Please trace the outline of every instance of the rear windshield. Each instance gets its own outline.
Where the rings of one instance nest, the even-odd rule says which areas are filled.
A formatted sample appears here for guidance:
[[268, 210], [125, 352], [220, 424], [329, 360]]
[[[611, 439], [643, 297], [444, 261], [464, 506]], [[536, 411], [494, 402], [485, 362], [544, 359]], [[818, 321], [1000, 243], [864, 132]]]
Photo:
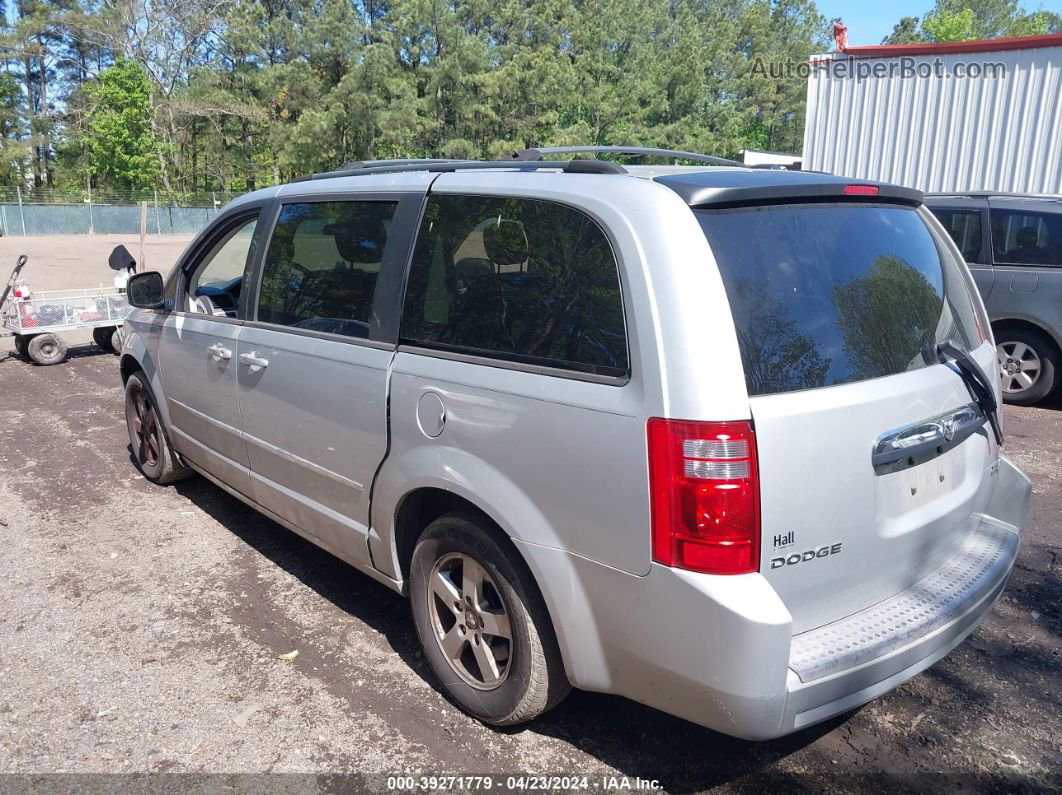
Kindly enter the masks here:
[[916, 209], [890, 205], [793, 204], [695, 211], [716, 258], [733, 313], [749, 393], [753, 395], [804, 390], [888, 376], [936, 363], [935, 344], [949, 338], [967, 349], [979, 343], [970, 296], [949, 250], [940, 248]]

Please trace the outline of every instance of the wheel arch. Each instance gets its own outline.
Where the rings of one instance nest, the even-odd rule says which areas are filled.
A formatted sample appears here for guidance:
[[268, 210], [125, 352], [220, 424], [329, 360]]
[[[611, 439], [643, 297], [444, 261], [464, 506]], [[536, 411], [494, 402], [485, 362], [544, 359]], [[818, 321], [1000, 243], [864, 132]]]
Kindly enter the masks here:
[[122, 351], [119, 366], [121, 382], [124, 387], [133, 373], [142, 372], [155, 398], [156, 406], [166, 427], [170, 428], [170, 419], [167, 404], [160, 379], [158, 369], [145, 344], [143, 337], [137, 333], [132, 333]]
[[125, 385], [132, 374], [142, 369], [135, 357], [129, 354], [123, 354], [120, 361], [120, 372], [122, 384]]
[[1055, 352], [1062, 357], [1062, 340], [1056, 332], [1044, 324], [1038, 322], [1022, 316], [1009, 316], [991, 319], [991, 324], [993, 332], [993, 337], [998, 337], [1000, 331], [1011, 329], [1020, 329], [1037, 333], [1043, 335], [1053, 346]]
[[[558, 545], [552, 529], [537, 507], [515, 484], [489, 465], [462, 452], [446, 448], [444, 452], [430, 446], [408, 450], [406, 455], [385, 463], [375, 485], [372, 506], [373, 521], [369, 541], [374, 566], [388, 576], [403, 580], [403, 592], [408, 594], [408, 578], [413, 550], [424, 529], [439, 516], [456, 511], [467, 512], [481, 518], [504, 548], [511, 552], [515, 562], [526, 567], [542, 599], [569, 678], [578, 664], [573, 658], [574, 649], [568, 642], [562, 621], [572, 597], [570, 576], [558, 576], [550, 555], [552, 570], [547, 574], [543, 563], [534, 553], [543, 541], [553, 541], [545, 546], [555, 550]], [[510, 517], [520, 520], [517, 525]]]

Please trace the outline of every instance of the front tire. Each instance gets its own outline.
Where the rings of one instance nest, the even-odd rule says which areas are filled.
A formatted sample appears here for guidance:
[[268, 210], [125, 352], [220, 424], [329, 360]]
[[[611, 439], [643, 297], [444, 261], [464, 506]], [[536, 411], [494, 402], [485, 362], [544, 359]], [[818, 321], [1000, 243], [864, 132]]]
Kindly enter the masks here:
[[33, 336], [29, 341], [26, 347], [28, 357], [37, 364], [43, 366], [48, 366], [61, 363], [67, 357], [67, 345], [58, 335], [50, 333], [44, 333]]
[[512, 725], [531, 720], [556, 705], [570, 690], [547, 610], [526, 565], [494, 538], [495, 529], [474, 514], [452, 513], [435, 520], [425, 530], [414, 551], [411, 569], [411, 592], [413, 616], [425, 657], [451, 700], [468, 713], [491, 725]]
[[1060, 358], [1058, 352], [1046, 336], [1035, 331], [1019, 328], [1005, 328], [994, 333], [997, 339], [997, 359], [1000, 369], [1004, 402], [1016, 405], [1031, 405], [1047, 397], [1056, 388], [1060, 366]]
[[125, 410], [130, 443], [138, 468], [148, 480], [161, 485], [169, 484], [189, 476], [192, 472], [180, 462], [175, 455], [160, 417], [155, 399], [141, 371], [128, 376], [125, 392]]

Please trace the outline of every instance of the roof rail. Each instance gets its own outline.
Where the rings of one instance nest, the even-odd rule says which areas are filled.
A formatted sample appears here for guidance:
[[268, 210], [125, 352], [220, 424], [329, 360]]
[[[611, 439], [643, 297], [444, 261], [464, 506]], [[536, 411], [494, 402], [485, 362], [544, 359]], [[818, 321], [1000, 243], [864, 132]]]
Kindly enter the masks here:
[[1062, 194], [1043, 194], [997, 191], [942, 191], [938, 192], [925, 193], [926, 197], [954, 197], [987, 198], [997, 197], [1004, 198], [1034, 199], [1062, 201]]
[[514, 153], [513, 159], [521, 162], [541, 160], [543, 155], [564, 154], [597, 153], [648, 155], [701, 162], [722, 166], [745, 166], [737, 161], [706, 154], [658, 148], [623, 146], [566, 146], [564, 147], [542, 147], [525, 149]]
[[390, 165], [404, 165], [408, 164], [413, 165], [452, 162], [465, 162], [461, 160], [453, 158], [397, 158], [395, 159], [383, 159], [346, 161], [341, 165], [339, 170], [344, 171], [363, 168]]
[[609, 161], [573, 159], [569, 161], [463, 161], [427, 160], [367, 161], [381, 163], [377, 165], [365, 164], [346, 169], [303, 176], [291, 180], [292, 183], [340, 177], [390, 173], [415, 172], [420, 171], [436, 173], [470, 170], [502, 169], [527, 171], [534, 170], [559, 169], [567, 173], [622, 174], [628, 173], [623, 167]]
[[475, 161], [462, 161], [450, 159], [418, 158], [379, 159], [373, 160], [344, 161], [340, 168], [336, 170], [305, 175], [294, 178], [291, 182], [298, 182], [344, 176], [351, 176], [361, 173], [365, 173], [366, 169], [373, 169], [388, 166], [423, 166], [441, 163], [470, 162]]

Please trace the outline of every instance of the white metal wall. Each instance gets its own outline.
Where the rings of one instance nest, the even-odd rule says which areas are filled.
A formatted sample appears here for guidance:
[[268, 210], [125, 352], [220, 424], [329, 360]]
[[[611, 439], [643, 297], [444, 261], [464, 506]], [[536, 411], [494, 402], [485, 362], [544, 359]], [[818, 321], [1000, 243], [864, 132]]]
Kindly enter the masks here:
[[[1062, 46], [1031, 49], [911, 57], [915, 64], [940, 60], [948, 77], [877, 78], [835, 77], [828, 71], [813, 70], [808, 82], [806, 125], [803, 150], [804, 168], [864, 179], [896, 183], [928, 191], [995, 191], [1062, 194]], [[1005, 78], [955, 78], [952, 67], [959, 61], [1003, 63], [1007, 69]], [[895, 62], [899, 57], [850, 60], [851, 65]]]

